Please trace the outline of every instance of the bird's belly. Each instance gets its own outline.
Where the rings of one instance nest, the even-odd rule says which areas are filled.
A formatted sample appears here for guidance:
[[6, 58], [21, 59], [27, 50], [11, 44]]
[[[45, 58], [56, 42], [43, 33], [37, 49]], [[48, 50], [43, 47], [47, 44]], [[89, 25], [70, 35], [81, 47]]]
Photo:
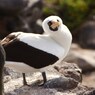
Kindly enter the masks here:
[[9, 68], [14, 70], [18, 72], [25, 73], [31, 73], [40, 71], [40, 69], [36, 69], [30, 66], [25, 64], [22, 62], [16, 62], [10, 61], [6, 61], [4, 67], [9, 67]]

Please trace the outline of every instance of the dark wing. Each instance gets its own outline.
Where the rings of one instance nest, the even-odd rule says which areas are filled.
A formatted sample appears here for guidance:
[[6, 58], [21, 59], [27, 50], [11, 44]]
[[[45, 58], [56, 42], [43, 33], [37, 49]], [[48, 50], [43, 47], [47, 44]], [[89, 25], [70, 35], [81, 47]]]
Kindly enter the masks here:
[[51, 54], [38, 49], [34, 47], [30, 46], [27, 44], [18, 40], [15, 40], [14, 42], [4, 47], [4, 48], [6, 52], [6, 57], [7, 55], [6, 60], [9, 61], [22, 62], [26, 64], [35, 68], [40, 68], [50, 65], [54, 64], [57, 60], [58, 62], [58, 57], [56, 57], [56, 56]]

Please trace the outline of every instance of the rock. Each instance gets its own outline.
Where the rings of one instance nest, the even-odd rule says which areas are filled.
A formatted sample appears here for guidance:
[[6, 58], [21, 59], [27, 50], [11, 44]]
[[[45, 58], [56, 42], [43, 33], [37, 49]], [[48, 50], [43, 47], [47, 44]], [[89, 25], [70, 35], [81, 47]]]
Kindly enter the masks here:
[[72, 78], [78, 82], [81, 82], [82, 80], [82, 71], [76, 64], [72, 63], [72, 65], [67, 63], [68, 62], [61, 62], [59, 66], [59, 64], [53, 67], [57, 70], [57, 71], [66, 77], [71, 78]]
[[5, 92], [5, 95], [16, 95], [18, 94], [14, 92], [10, 92], [6, 94]]
[[11, 80], [11, 77], [9, 76], [4, 76], [4, 80], [3, 78], [4, 83], [5, 83]]
[[[47, 67], [45, 69], [48, 81], [42, 86], [38, 86], [42, 81], [42, 77], [40, 73], [37, 73], [37, 72], [31, 75], [32, 76], [28, 75], [27, 76], [27, 81], [30, 86], [26, 87], [28, 86], [22, 86], [22, 79], [21, 77], [19, 78], [14, 79], [14, 78], [3, 84], [5, 84], [4, 88], [5, 86], [5, 91], [6, 95], [12, 95], [11, 93], [17, 93], [13, 95], [17, 95], [31, 95], [32, 92], [32, 95], [62, 95], [60, 94], [64, 95], [67, 93], [63, 94], [62, 94], [63, 92], [58, 91], [58, 89], [64, 91], [72, 90], [73, 89], [77, 87], [79, 83], [79, 79], [80, 79], [82, 78], [77, 79], [78, 76], [82, 77], [80, 76], [80, 72], [78, 72], [78, 70], [81, 71], [77, 66], [76, 64], [75, 66], [70, 63], [68, 63], [64, 62], [62, 65], [61, 63], [56, 65], [52, 67], [53, 66]], [[71, 76], [73, 73], [74, 71], [74, 77], [72, 76], [71, 78]], [[71, 73], [68, 73], [67, 72], [69, 71], [69, 68]], [[11, 70], [8, 71], [11, 73]], [[57, 67], [58, 69], [58, 70], [56, 69]], [[65, 71], [65, 73], [62, 72]], [[62, 69], [65, 68], [64, 70]], [[71, 70], [74, 69], [76, 70]], [[59, 69], [60, 67], [60, 71]], [[65, 74], [67, 73], [67, 75]], [[78, 73], [75, 73], [76, 72]]]
[[[43, 33], [43, 30], [41, 26], [41, 24], [42, 23], [38, 24], [38, 20], [41, 18], [42, 14], [43, 3], [42, 0], [0, 0], [0, 2], [3, 2], [1, 3], [0, 4], [1, 7], [0, 12], [2, 9], [2, 11], [0, 14], [1, 15], [0, 18], [0, 39], [1, 39], [8, 35], [9, 33], [14, 32], [21, 31], [26, 32], [41, 33], [39, 34]], [[40, 21], [41, 23], [41, 20]]]
[[22, 77], [22, 73], [19, 73], [13, 70], [8, 68], [9, 67], [4, 67], [4, 76], [10, 76], [12, 80], [13, 79], [16, 79]]
[[87, 87], [82, 85], [78, 85], [75, 89], [63, 91], [65, 90], [58, 88], [57, 89], [55, 88], [56, 89], [52, 88], [47, 88], [35, 86], [36, 87], [29, 86], [25, 86], [18, 88], [20, 89], [14, 89], [16, 90], [7, 93], [4, 95], [94, 95], [95, 93], [95, 88]]
[[78, 82], [71, 78], [61, 77], [58, 78], [49, 80], [47, 83], [45, 83], [44, 87], [47, 88], [60, 88], [64, 90], [67, 90], [76, 88], [78, 84]]
[[82, 70], [83, 72], [90, 71], [91, 69], [91, 71], [95, 69], [95, 51], [93, 50], [86, 49], [82, 49], [82, 48], [75, 44], [72, 44], [71, 49], [68, 55], [65, 59], [65, 61], [72, 63], [76, 63]]
[[[28, 81], [29, 86], [23, 86], [22, 83], [22, 77], [14, 79], [14, 78], [5, 83], [4, 84], [5, 91], [5, 95], [94, 95], [95, 93], [95, 86], [94, 88], [92, 87], [88, 87], [83, 84], [79, 83], [81, 80], [81, 72], [82, 74], [80, 67], [79, 69], [77, 65], [73, 63], [62, 62], [58, 64], [55, 64], [52, 68], [52, 66], [45, 68], [46, 73], [48, 81], [42, 86], [38, 86], [41, 81], [42, 81], [42, 77], [40, 73], [37, 73], [37, 72], [31, 75], [31, 76], [29, 75], [25, 78], [27, 78], [27, 83]], [[10, 72], [11, 74], [11, 69]], [[90, 83], [90, 78], [89, 81]]]
[[[13, 94], [16, 95], [68, 95], [67, 93], [62, 92], [58, 91], [55, 89], [50, 89], [39, 87], [33, 87], [35, 88], [27, 87], [21, 87], [20, 89], [15, 91], [16, 93], [17, 94]], [[11, 93], [9, 94], [5, 94], [8, 95], [13, 95], [11, 91]], [[74, 95], [72, 94], [68, 93], [70, 94], [69, 95], [70, 95]]]
[[[84, 48], [95, 49], [95, 21], [89, 21], [85, 23], [79, 31], [81, 31], [79, 37], [80, 35], [79, 39], [79, 43], [82, 48]], [[85, 37], [85, 35], [86, 35], [86, 36]]]
[[18, 12], [19, 12], [27, 5], [28, 1], [29, 0], [0, 0], [0, 16], [8, 15], [12, 15], [16, 14], [16, 16]]
[[[71, 91], [72, 93], [75, 93], [76, 92], [76, 95], [90, 95], [90, 94], [85, 94], [89, 92], [91, 93], [92, 92], [93, 93], [94, 90], [95, 90], [95, 88], [92, 88], [92, 87], [87, 87], [88, 86], [78, 85], [79, 86]], [[92, 94], [91, 95], [92, 95]], [[94, 94], [93, 95], [94, 95]]]
[[83, 94], [85, 95], [95, 95], [95, 89], [91, 89], [93, 90], [87, 91]]
[[76, 32], [74, 38], [74, 39], [78, 40], [75, 42], [77, 43], [83, 48], [95, 49], [95, 16], [93, 16], [93, 19], [90, 19], [88, 20], [79, 27], [75, 32]]

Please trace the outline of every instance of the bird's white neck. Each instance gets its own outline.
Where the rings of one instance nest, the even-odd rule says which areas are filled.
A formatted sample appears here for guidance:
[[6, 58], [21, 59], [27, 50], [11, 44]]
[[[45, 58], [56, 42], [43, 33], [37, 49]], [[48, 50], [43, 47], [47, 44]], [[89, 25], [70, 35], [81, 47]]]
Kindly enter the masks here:
[[[62, 26], [64, 26], [61, 31], [58, 31], [56, 35], [56, 33], [50, 36], [56, 41], [56, 42], [64, 48], [66, 52], [68, 52], [70, 48], [72, 40], [72, 36], [68, 28], [64, 25]], [[64, 29], [63, 30], [63, 28], [64, 28]]]

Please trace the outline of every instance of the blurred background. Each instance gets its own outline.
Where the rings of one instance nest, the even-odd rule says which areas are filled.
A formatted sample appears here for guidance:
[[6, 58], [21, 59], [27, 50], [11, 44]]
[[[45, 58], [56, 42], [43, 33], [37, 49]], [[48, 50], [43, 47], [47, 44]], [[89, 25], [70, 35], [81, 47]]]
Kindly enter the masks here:
[[69, 28], [71, 32], [73, 37], [73, 41], [70, 52], [65, 60], [65, 61], [75, 63], [82, 69], [83, 73], [83, 84], [87, 85], [88, 86], [95, 87], [95, 50], [94, 52], [95, 46], [95, 0], [0, 0], [0, 38], [1, 40], [10, 33], [19, 31], [36, 33], [43, 34], [44, 32], [41, 26], [41, 24], [44, 18], [51, 15], [57, 15], [61, 17], [63, 21], [64, 24]]

